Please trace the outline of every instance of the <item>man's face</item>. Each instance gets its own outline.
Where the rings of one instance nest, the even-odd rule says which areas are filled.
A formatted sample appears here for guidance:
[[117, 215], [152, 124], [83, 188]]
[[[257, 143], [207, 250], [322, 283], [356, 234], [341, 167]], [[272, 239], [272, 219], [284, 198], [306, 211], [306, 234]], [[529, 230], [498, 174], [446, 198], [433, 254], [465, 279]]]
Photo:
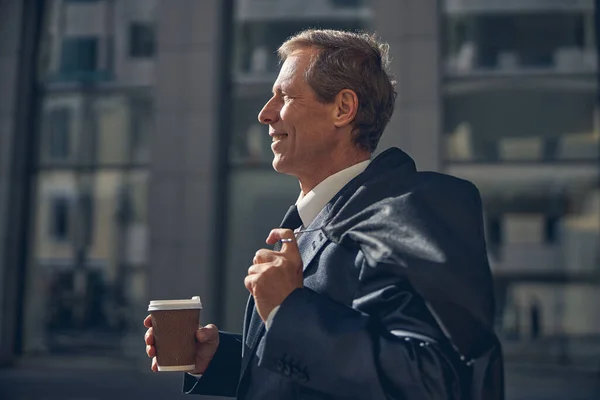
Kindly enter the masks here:
[[327, 165], [332, 151], [339, 145], [341, 138], [333, 122], [335, 111], [335, 104], [323, 104], [318, 101], [315, 93], [305, 80], [304, 73], [310, 61], [312, 50], [308, 49], [292, 53], [284, 62], [273, 88], [273, 95], [260, 112], [258, 118], [261, 123], [269, 126], [269, 133], [272, 138], [271, 148], [274, 154], [273, 166], [276, 171], [296, 176], [300, 179], [305, 176], [310, 177]]

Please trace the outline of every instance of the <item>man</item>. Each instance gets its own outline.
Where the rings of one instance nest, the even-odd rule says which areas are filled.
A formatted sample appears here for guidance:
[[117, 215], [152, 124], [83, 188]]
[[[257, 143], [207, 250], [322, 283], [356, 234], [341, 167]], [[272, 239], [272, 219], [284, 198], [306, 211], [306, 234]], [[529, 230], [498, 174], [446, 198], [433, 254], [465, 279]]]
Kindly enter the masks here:
[[[394, 83], [386, 72], [388, 62], [387, 47], [370, 35], [327, 30], [307, 30], [287, 40], [278, 51], [283, 64], [273, 88], [273, 94], [258, 116], [261, 123], [269, 126], [275, 171], [296, 176], [302, 189], [295, 207], [291, 207], [280, 228], [270, 231], [266, 243], [282, 245], [273, 250], [258, 250], [244, 282], [250, 294], [242, 336], [221, 332], [212, 324], [198, 330], [198, 353], [195, 371], [184, 376], [184, 392], [250, 399], [502, 399], [502, 363], [499, 345], [492, 327], [494, 310], [492, 281], [486, 254], [480, 196], [471, 183], [441, 174], [417, 172], [410, 157], [398, 149], [388, 149], [370, 162], [370, 158], [393, 111], [395, 99]], [[145, 319], [147, 352], [152, 358], [155, 354], [150, 318]]]

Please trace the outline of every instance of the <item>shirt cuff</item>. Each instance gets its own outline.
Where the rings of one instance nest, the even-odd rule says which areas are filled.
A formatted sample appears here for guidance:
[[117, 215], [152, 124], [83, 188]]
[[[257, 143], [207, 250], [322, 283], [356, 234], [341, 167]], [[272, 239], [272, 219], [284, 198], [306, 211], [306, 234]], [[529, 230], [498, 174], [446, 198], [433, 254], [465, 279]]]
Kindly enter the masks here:
[[268, 330], [272, 324], [272, 322], [276, 314], [280, 307], [281, 306], [276, 306], [269, 314], [265, 323], [265, 329]]

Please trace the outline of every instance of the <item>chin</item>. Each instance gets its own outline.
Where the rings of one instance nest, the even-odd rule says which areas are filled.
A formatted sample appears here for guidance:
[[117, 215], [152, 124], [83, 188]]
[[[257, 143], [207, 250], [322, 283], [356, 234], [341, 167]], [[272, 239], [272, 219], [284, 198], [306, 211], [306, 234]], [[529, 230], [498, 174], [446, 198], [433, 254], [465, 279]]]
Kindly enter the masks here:
[[276, 156], [275, 156], [272, 162], [272, 166], [275, 171], [279, 173], [285, 173], [284, 163]]
[[282, 160], [280, 156], [276, 155], [275, 155], [273, 160], [272, 162], [272, 166], [275, 171], [279, 173], [291, 175], [295, 175], [291, 172], [291, 169], [289, 165], [284, 161], [286, 160]]

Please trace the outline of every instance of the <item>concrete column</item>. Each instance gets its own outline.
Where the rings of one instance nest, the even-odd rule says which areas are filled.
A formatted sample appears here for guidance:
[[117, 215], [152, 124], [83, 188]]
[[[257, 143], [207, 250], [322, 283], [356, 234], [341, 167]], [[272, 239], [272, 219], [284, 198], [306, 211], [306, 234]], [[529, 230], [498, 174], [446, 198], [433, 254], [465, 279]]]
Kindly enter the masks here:
[[22, 280], [26, 265], [26, 254], [23, 250], [26, 244], [29, 209], [30, 168], [32, 159], [33, 104], [36, 60], [37, 32], [39, 25], [37, 6], [39, 2], [24, 2], [16, 0], [0, 1], [0, 365], [9, 364], [13, 359], [15, 349], [19, 347], [18, 324], [22, 303]]
[[414, 158], [420, 170], [440, 170], [441, 105], [440, 100], [440, 77], [439, 11], [438, 0], [371, 0], [374, 17], [373, 26], [378, 35], [389, 43], [392, 62], [392, 71], [396, 78], [398, 95], [395, 112], [380, 142], [379, 151], [393, 146], [401, 148]]
[[218, 288], [214, 285], [216, 265], [213, 265], [213, 242], [215, 235], [215, 195], [220, 184], [215, 177], [215, 167], [217, 160], [218, 93], [219, 83], [217, 64], [220, 38], [219, 0], [159, 0], [156, 14], [158, 43], [155, 96], [156, 131], [153, 139], [149, 204], [150, 246], [148, 280], [148, 299], [188, 298], [199, 294], [204, 302], [203, 323], [213, 322], [215, 317], [215, 305]]

